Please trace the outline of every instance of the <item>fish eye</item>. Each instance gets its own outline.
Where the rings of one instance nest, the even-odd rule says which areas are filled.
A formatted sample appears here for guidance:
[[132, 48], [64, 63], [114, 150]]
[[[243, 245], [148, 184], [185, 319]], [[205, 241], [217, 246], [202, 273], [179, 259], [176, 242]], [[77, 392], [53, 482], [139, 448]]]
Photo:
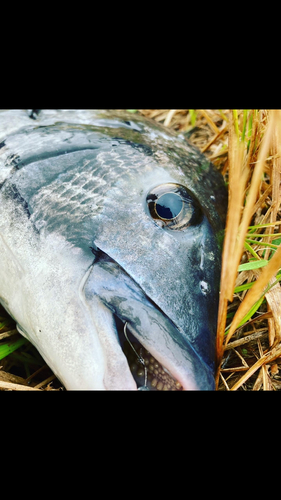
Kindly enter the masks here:
[[199, 204], [185, 187], [181, 185], [173, 183], [166, 183], [158, 186], [148, 193], [146, 200], [149, 212], [155, 223], [170, 230], [183, 230], [188, 227], [198, 225], [202, 220], [203, 214]]
[[168, 192], [160, 196], [155, 203], [155, 209], [158, 216], [164, 220], [169, 220], [173, 219], [179, 215], [183, 208], [183, 201], [181, 197], [177, 194], [172, 192]]

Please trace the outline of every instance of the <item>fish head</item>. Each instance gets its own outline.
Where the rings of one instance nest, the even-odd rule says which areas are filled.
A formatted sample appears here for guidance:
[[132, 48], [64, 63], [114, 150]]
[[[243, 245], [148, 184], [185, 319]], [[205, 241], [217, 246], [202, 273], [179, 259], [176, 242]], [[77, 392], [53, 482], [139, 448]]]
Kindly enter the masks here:
[[[0, 243], [9, 271], [0, 266], [2, 287], [0, 291], [1, 302], [17, 321], [19, 331], [33, 343], [67, 389], [135, 389], [142, 386], [207, 390], [214, 389], [215, 340], [219, 290], [221, 246], [226, 208], [226, 192], [222, 177], [199, 151], [191, 145], [142, 119], [125, 125], [118, 117], [111, 121], [105, 116], [101, 122], [89, 118], [89, 123], [74, 125], [69, 114], [63, 122], [42, 122], [39, 130], [34, 126], [6, 141], [8, 158], [12, 152], [19, 161], [1, 188], [1, 202]], [[22, 150], [22, 134], [28, 147]], [[150, 371], [150, 383], [146, 380]]]
[[127, 162], [126, 175], [119, 177], [107, 194], [102, 211], [94, 222], [95, 245], [102, 252], [84, 288], [89, 303], [98, 297], [123, 323], [127, 323], [135, 339], [186, 389], [214, 389], [214, 368], [221, 253], [222, 221], [216, 210], [216, 205], [221, 204], [224, 187], [221, 179], [207, 160], [182, 147], [175, 152], [169, 143], [169, 154], [162, 149], [161, 154], [148, 155], [140, 150], [134, 153], [134, 161], [130, 157], [129, 150], [124, 157], [119, 146], [120, 161]]

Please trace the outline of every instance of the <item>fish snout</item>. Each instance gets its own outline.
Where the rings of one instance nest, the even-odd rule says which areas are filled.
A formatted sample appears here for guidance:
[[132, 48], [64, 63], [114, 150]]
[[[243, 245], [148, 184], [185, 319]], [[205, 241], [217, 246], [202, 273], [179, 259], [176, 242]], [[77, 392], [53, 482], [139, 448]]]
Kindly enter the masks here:
[[[104, 253], [93, 266], [83, 288], [86, 304], [91, 308], [102, 347], [103, 346], [106, 368], [104, 381], [106, 388], [114, 388], [113, 379], [117, 388], [123, 389], [130, 388], [168, 390], [211, 390], [215, 389], [213, 371], [198, 354], [177, 326], [146, 295], [140, 287], [118, 264]], [[132, 388], [129, 382], [131, 377]]]

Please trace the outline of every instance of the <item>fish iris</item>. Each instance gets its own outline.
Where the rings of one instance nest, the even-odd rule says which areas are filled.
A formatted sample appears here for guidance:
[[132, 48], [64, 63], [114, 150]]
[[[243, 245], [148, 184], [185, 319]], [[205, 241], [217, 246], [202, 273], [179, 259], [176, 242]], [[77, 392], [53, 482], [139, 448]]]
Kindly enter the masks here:
[[160, 218], [165, 219], [172, 219], [179, 215], [183, 207], [183, 203], [181, 197], [174, 193], [166, 193], [159, 198], [155, 205], [156, 211]]

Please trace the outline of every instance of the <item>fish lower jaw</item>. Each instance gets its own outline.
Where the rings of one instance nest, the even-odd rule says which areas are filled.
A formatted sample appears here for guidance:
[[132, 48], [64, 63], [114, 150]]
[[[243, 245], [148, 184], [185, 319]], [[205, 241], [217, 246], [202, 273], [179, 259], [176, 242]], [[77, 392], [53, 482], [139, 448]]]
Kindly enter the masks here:
[[[144, 349], [145, 348], [140, 348], [140, 354], [144, 360], [145, 366], [144, 366], [137, 360], [130, 358], [128, 359], [128, 363], [132, 374], [137, 384], [138, 389], [146, 387], [150, 390], [165, 391], [176, 391], [183, 390], [181, 383], [175, 379], [170, 372], [153, 357], [150, 352]], [[147, 375], [144, 373], [147, 369]]]
[[131, 329], [126, 334], [126, 339], [122, 338], [121, 344], [129, 366], [132, 375], [137, 385], [137, 389], [141, 390], [164, 391], [174, 391], [191, 390], [198, 389], [192, 381], [187, 381], [185, 377], [180, 374], [174, 373], [175, 369], [169, 369], [162, 364], [157, 358], [152, 355], [150, 351], [143, 346], [134, 336]]

